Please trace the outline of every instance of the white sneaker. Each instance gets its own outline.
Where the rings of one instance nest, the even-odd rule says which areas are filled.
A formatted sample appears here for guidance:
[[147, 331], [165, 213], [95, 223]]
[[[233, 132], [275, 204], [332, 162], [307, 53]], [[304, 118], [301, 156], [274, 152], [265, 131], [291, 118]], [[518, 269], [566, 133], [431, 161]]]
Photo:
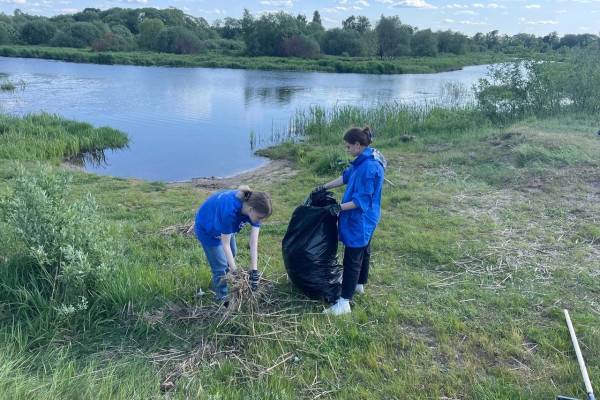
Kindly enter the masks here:
[[359, 294], [363, 294], [365, 293], [364, 284], [357, 284], [355, 289], [355, 293]]
[[325, 314], [329, 314], [332, 315], [337, 316], [350, 313], [351, 312], [351, 308], [349, 302], [349, 300], [343, 298], [339, 298], [337, 302], [329, 308], [324, 311]]

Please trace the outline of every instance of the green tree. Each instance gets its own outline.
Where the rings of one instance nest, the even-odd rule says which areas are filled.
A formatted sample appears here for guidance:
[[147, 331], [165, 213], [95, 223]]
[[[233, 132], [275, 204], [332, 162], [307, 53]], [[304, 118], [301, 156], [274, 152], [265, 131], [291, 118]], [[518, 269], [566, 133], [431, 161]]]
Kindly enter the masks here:
[[37, 19], [26, 23], [21, 27], [20, 32], [21, 39], [28, 44], [35, 45], [49, 43], [53, 37], [56, 31], [55, 27], [51, 23], [45, 19]]
[[170, 53], [183, 54], [189, 54], [198, 53], [204, 50], [204, 46], [196, 36], [188, 29], [181, 26], [176, 26], [172, 27], [168, 27], [162, 30], [158, 35], [156, 39], [156, 47], [158, 51]]
[[413, 37], [411, 41], [411, 47], [414, 55], [421, 56], [433, 56], [437, 55], [438, 49], [438, 44], [436, 35], [429, 29], [421, 30], [416, 32]]
[[312, 23], [318, 25], [322, 27], [322, 23], [320, 14], [316, 9], [313, 14]]
[[91, 45], [92, 42], [102, 36], [103, 30], [93, 23], [89, 22], [76, 22], [70, 26], [71, 34], [74, 40], [74, 47], [85, 47]]
[[286, 40], [304, 33], [307, 28], [303, 22], [292, 16], [283, 12], [277, 13], [271, 13], [262, 15], [258, 20], [253, 20], [249, 14], [244, 16], [242, 24], [249, 27], [244, 29], [244, 39], [246, 43], [248, 55], [279, 55], [282, 48], [282, 43]]
[[314, 38], [302, 34], [282, 39], [278, 53], [280, 56], [287, 56], [307, 58], [314, 58], [318, 57], [320, 53], [320, 49], [319, 45]]
[[363, 55], [363, 45], [360, 34], [354, 30], [346, 30], [335, 28], [325, 32], [321, 45], [322, 49], [326, 54], [335, 55], [359, 56]]
[[9, 24], [3, 21], [0, 21], [0, 44], [8, 44], [15, 43], [16, 39], [16, 33], [13, 27]]
[[225, 17], [224, 21], [216, 21], [214, 25], [213, 29], [215, 29], [222, 38], [229, 39], [241, 39], [243, 34], [242, 25], [242, 20], [229, 17]]
[[438, 51], [442, 53], [464, 54], [466, 52], [469, 39], [464, 35], [458, 32], [453, 32], [449, 30], [437, 32], [438, 44]]
[[152, 49], [156, 48], [157, 44], [157, 39], [162, 30], [165, 28], [163, 21], [159, 19], [149, 18], [151, 19], [146, 19], [141, 23], [139, 25], [139, 34], [138, 41], [140, 48], [147, 49]]
[[92, 22], [98, 20], [100, 20], [100, 15], [101, 11], [100, 9], [92, 8], [85, 8], [84, 10], [80, 12], [73, 15], [73, 19], [76, 21], [85, 22]]
[[367, 17], [363, 16], [356, 17], [352, 15], [342, 22], [342, 26], [344, 30], [354, 30], [362, 34], [363, 34], [370, 30], [371, 26], [370, 22]]
[[378, 40], [379, 54], [381, 58], [388, 56], [398, 56], [407, 55], [411, 53], [410, 44], [413, 32], [413, 28], [407, 25], [402, 24], [398, 16], [386, 17], [382, 15], [375, 28]]

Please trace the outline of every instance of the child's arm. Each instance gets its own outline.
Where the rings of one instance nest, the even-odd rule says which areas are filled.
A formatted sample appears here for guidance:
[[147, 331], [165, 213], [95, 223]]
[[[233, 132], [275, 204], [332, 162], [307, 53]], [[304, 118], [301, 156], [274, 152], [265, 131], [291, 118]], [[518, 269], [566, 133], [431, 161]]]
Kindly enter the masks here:
[[237, 267], [236, 266], [234, 257], [232, 252], [230, 242], [231, 244], [231, 238], [232, 234], [221, 234], [221, 242], [226, 258], [228, 266], [230, 270], [230, 272], [232, 272], [236, 271]]
[[258, 240], [260, 228], [252, 226], [251, 228], [249, 244], [250, 248], [251, 270], [257, 270], [258, 260]]
[[344, 184], [342, 175], [334, 180], [323, 185], [324, 190], [325, 189], [329, 189], [338, 187], [343, 185]]

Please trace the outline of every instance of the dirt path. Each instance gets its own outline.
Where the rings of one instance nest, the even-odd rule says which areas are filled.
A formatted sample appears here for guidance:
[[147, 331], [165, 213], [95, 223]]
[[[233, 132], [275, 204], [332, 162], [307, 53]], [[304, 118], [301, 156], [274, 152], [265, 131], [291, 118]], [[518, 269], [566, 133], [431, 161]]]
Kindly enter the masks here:
[[206, 177], [194, 178], [188, 181], [174, 182], [168, 184], [171, 186], [190, 186], [211, 191], [226, 188], [236, 188], [241, 185], [248, 185], [253, 188], [262, 188], [296, 175], [299, 172], [293, 169], [290, 162], [282, 160], [274, 160], [259, 168], [226, 178], [212, 177]]

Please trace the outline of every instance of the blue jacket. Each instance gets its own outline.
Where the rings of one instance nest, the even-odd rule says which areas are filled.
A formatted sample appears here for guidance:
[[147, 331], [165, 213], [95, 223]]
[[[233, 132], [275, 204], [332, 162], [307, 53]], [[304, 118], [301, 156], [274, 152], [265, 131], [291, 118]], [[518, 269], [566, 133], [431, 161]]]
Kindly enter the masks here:
[[246, 223], [251, 223], [252, 226], [260, 227], [260, 224], [252, 224], [248, 216], [241, 214], [243, 202], [236, 196], [237, 190], [231, 190], [216, 193], [209, 196], [203, 204], [198, 209], [195, 220], [195, 232], [198, 239], [204, 246], [213, 247], [221, 245], [220, 238], [221, 234], [231, 234], [239, 232]]
[[343, 171], [343, 182], [347, 185], [341, 203], [353, 201], [358, 208], [340, 213], [338, 226], [340, 239], [346, 247], [355, 248], [367, 246], [380, 219], [381, 198], [386, 162], [380, 152], [368, 146], [363, 152], [352, 161], [350, 166]]

